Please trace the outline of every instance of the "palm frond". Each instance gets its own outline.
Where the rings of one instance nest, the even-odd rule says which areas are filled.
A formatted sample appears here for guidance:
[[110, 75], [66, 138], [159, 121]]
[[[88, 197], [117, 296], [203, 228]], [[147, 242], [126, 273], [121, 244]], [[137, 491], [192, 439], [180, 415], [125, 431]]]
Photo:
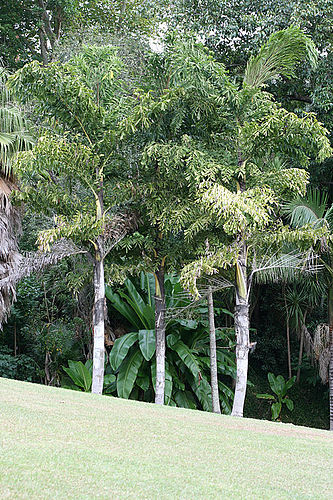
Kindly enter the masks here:
[[290, 78], [295, 76], [295, 67], [306, 59], [310, 62], [311, 66], [316, 66], [318, 56], [315, 46], [310, 37], [305, 34], [301, 29], [293, 25], [287, 29], [275, 32], [269, 38], [266, 44], [262, 46], [257, 56], [252, 56], [247, 65], [244, 78], [244, 85], [252, 87], [261, 87], [270, 79], [282, 76]]
[[[283, 205], [282, 211], [288, 218], [292, 227], [300, 228], [306, 224], [310, 224], [317, 227], [326, 223], [327, 213], [325, 217], [325, 213], [327, 202], [327, 193], [322, 193], [317, 189], [310, 189], [305, 197], [299, 197]], [[332, 217], [329, 213], [328, 217]]]
[[311, 252], [291, 252], [280, 254], [276, 253], [264, 256], [260, 261], [256, 262], [252, 269], [251, 276], [255, 275], [256, 281], [264, 284], [276, 282], [295, 282], [302, 276], [308, 273], [311, 274], [317, 273], [323, 267], [318, 262], [317, 256]]

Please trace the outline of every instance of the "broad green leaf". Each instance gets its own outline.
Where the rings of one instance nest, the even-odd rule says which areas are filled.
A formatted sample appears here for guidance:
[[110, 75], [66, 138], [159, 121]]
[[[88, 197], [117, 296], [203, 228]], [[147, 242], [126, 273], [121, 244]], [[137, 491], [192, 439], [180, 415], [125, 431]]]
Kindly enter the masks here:
[[111, 303], [111, 305], [131, 323], [131, 325], [139, 329], [143, 326], [141, 322], [132, 308], [127, 304], [125, 300], [121, 298], [119, 294], [115, 293], [110, 286], [106, 285], [105, 288], [105, 294], [108, 299]]
[[91, 388], [92, 378], [91, 374], [84, 364], [80, 361], [75, 361], [69, 360], [68, 362], [69, 368], [63, 367], [64, 371], [68, 374], [76, 385], [84, 389], [85, 392], [89, 392]]
[[281, 403], [277, 402], [275, 402], [274, 404], [273, 402], [271, 409], [272, 415], [272, 419], [276, 421], [279, 416], [281, 411]]
[[147, 391], [150, 385], [150, 379], [148, 375], [147, 375], [140, 377], [139, 375], [136, 380], [136, 384], [144, 391]]
[[286, 405], [289, 410], [292, 411], [293, 411], [294, 407], [294, 404], [292, 400], [288, 398], [284, 398], [283, 401]]
[[130, 395], [132, 390], [140, 367], [144, 359], [139, 349], [135, 349], [126, 360], [122, 363], [117, 378], [117, 393], [119, 397], [127, 399]]
[[196, 405], [192, 395], [189, 391], [176, 391], [174, 395], [174, 399], [178, 407], [193, 409], [196, 409]]
[[180, 338], [180, 335], [177, 333], [173, 333], [168, 335], [167, 336], [166, 338], [167, 346], [170, 348], [177, 343]]
[[195, 380], [192, 384], [191, 383], [192, 389], [196, 395], [204, 411], [212, 411], [212, 404], [211, 387], [207, 379], [203, 376], [199, 383]]
[[109, 358], [111, 367], [113, 370], [117, 370], [126, 356], [130, 348], [138, 339], [138, 332], [133, 332], [126, 334], [116, 340], [112, 348]]
[[291, 388], [294, 384], [296, 380], [296, 376], [293, 376], [292, 378], [287, 381], [285, 385], [286, 385], [286, 388], [287, 390]]
[[186, 366], [191, 372], [196, 380], [198, 380], [198, 376], [200, 371], [200, 367], [195, 356], [188, 347], [188, 346], [184, 344], [180, 339], [175, 343], [169, 344], [168, 341], [168, 346], [177, 353], [180, 358]]
[[[129, 303], [134, 310], [137, 315], [145, 328], [150, 329], [154, 327], [154, 315], [152, 315], [152, 311], [153, 311], [152, 307], [145, 303], [140, 294], [135, 287], [131, 280], [127, 279], [124, 283], [128, 291], [129, 295], [127, 299]], [[153, 325], [152, 322], [152, 316], [153, 318]]]
[[155, 330], [139, 330], [138, 335], [139, 345], [142, 353], [145, 359], [148, 361], [151, 359], [155, 352], [156, 345]]
[[267, 394], [256, 394], [256, 397], [260, 399], [264, 399], [275, 400], [275, 397], [273, 395]]

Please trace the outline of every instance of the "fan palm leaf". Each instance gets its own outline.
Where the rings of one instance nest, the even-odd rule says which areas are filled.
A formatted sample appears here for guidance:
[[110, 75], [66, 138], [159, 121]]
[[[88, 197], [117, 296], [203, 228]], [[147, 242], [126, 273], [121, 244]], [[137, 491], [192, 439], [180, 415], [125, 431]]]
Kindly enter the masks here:
[[326, 211], [327, 203], [327, 193], [322, 193], [317, 189], [314, 188], [308, 190], [307, 196], [297, 198], [289, 202], [284, 205], [282, 211], [288, 218], [292, 227], [300, 228], [308, 224], [319, 227], [325, 224], [329, 226], [332, 231], [333, 225], [333, 205]]

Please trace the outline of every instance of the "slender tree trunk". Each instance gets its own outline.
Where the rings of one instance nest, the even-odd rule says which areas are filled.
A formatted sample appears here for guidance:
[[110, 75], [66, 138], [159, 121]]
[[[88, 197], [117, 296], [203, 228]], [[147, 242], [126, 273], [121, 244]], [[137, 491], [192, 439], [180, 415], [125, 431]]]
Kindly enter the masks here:
[[289, 380], [292, 376], [291, 357], [290, 335], [290, 329], [289, 314], [287, 314], [286, 323], [286, 327], [287, 347], [287, 354], [288, 368], [288, 372]]
[[156, 346], [156, 379], [155, 402], [157, 404], [164, 404], [165, 381], [165, 308], [166, 310], [165, 301], [164, 276], [164, 264], [163, 262], [159, 269], [155, 274], [155, 324]]
[[330, 422], [330, 431], [333, 431], [333, 285], [329, 288], [328, 297], [328, 304], [329, 326], [330, 352], [329, 369], [329, 400]]
[[51, 377], [49, 369], [50, 363], [51, 361], [50, 356], [48, 351], [46, 351], [45, 358], [44, 366], [45, 376], [45, 385], [49, 385], [51, 380]]
[[215, 328], [214, 313], [213, 296], [211, 287], [209, 287], [208, 298], [207, 296], [208, 302], [209, 330], [210, 340], [210, 365], [211, 379], [212, 401], [212, 411], [215, 413], [221, 413], [219, 397], [217, 366], [216, 343], [216, 335]]
[[48, 55], [47, 44], [45, 36], [43, 31], [41, 27], [39, 30], [39, 36], [41, 52], [42, 60], [45, 67], [48, 63]]
[[94, 337], [93, 354], [93, 368], [92, 393], [102, 394], [104, 378], [104, 360], [105, 356], [104, 341], [104, 318], [105, 288], [103, 253], [103, 243], [101, 237], [97, 243], [97, 248], [95, 253], [94, 266], [94, 293], [95, 297], [94, 301], [93, 320]]
[[16, 320], [14, 323], [14, 355], [16, 358], [17, 352], [17, 335]]
[[247, 273], [247, 249], [246, 244], [243, 240], [242, 245], [236, 266], [236, 299], [234, 316], [236, 339], [236, 356], [237, 370], [235, 394], [232, 411], [233, 416], [243, 417], [244, 405], [247, 385], [248, 363], [249, 341], [249, 309], [248, 296]]
[[296, 383], [299, 383], [300, 381], [300, 375], [302, 360], [303, 356], [304, 344], [304, 326], [306, 326], [302, 324], [300, 334], [300, 345], [299, 350], [298, 365], [296, 377]]
[[290, 335], [290, 321], [286, 298], [285, 291], [285, 287], [283, 287], [283, 292], [285, 309], [286, 319], [286, 328], [287, 348], [287, 354], [288, 368], [288, 372], [289, 380], [292, 376], [291, 361], [291, 356]]

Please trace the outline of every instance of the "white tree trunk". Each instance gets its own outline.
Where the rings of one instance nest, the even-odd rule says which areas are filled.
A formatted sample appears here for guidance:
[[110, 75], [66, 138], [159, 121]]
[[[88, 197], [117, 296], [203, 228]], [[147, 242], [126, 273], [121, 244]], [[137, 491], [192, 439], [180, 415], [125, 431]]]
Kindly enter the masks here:
[[155, 294], [155, 324], [156, 346], [156, 377], [155, 400], [155, 404], [164, 404], [165, 380], [165, 301], [164, 278], [164, 270], [162, 266], [155, 274], [155, 285], [156, 289]]
[[244, 404], [247, 386], [248, 366], [249, 338], [249, 313], [248, 294], [246, 260], [247, 249], [244, 242], [237, 264], [236, 283], [236, 301], [234, 315], [236, 339], [236, 359], [237, 369], [235, 393], [232, 411], [232, 416], [243, 417]]
[[209, 330], [210, 338], [210, 365], [211, 379], [212, 401], [212, 411], [216, 413], [221, 413], [219, 397], [218, 381], [217, 366], [216, 343], [216, 337], [214, 315], [213, 295], [212, 292], [211, 287], [209, 287], [208, 298], [207, 296], [208, 304]]
[[101, 244], [99, 241], [98, 249], [95, 254], [94, 267], [94, 291], [95, 297], [93, 315], [93, 328], [94, 332], [93, 339], [94, 339], [93, 346], [93, 368], [92, 389], [92, 393], [102, 394], [104, 379], [104, 360], [105, 356], [104, 341], [104, 313], [105, 291], [104, 266], [103, 257], [103, 251], [101, 251]]

